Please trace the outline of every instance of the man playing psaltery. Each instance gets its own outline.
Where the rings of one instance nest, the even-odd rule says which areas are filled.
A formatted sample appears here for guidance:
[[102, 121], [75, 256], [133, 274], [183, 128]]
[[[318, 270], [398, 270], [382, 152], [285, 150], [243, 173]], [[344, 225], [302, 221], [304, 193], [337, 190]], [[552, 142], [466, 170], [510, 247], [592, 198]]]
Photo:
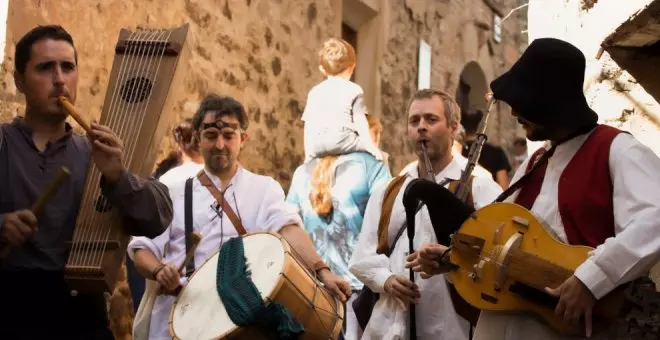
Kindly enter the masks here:
[[[16, 67], [14, 76], [17, 89], [25, 95], [26, 105], [25, 115], [8, 124], [0, 124], [0, 243], [9, 244], [12, 250], [0, 262], [0, 334], [3, 339], [114, 339], [109, 328], [104, 294], [80, 294], [73, 296], [64, 279], [64, 269], [69, 253], [68, 243], [72, 238], [84, 190], [85, 181], [91, 161], [101, 173], [101, 192], [126, 218], [125, 227], [130, 234], [156, 237], [164, 231], [172, 218], [172, 207], [166, 186], [153, 178], [145, 179], [136, 176], [125, 169], [122, 163], [124, 149], [122, 141], [108, 127], [93, 123], [87, 136], [76, 135], [66, 120], [69, 114], [58, 105], [57, 96], [66, 96], [72, 104], [77, 101], [78, 59], [72, 37], [60, 25], [36, 26], [17, 42], [14, 61]], [[70, 176], [37, 216], [29, 209], [64, 165], [70, 170]]]

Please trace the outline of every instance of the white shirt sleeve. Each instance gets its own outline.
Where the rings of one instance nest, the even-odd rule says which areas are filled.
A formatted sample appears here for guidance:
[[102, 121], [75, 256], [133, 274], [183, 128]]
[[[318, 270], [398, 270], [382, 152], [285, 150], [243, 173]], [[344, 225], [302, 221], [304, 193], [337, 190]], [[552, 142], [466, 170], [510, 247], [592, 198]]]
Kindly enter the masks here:
[[256, 219], [257, 223], [257, 228], [264, 230], [276, 232], [286, 225], [296, 224], [303, 229], [302, 220], [295, 206], [285, 201], [285, 196], [281, 185], [272, 178], [268, 178], [268, 184], [264, 187], [263, 197], [258, 214]]
[[383, 185], [371, 195], [367, 204], [364, 217], [361, 231], [359, 235], [357, 244], [349, 264], [349, 271], [354, 275], [374, 292], [379, 293], [384, 293], [384, 283], [393, 274], [389, 267], [389, 258], [383, 254], [377, 254], [378, 236], [378, 228], [381, 212], [381, 207], [387, 185]]
[[[165, 231], [155, 238], [142, 237], [132, 237], [128, 245], [127, 250], [128, 255], [131, 260], [134, 260], [134, 254], [137, 249], [147, 249], [151, 251], [158, 260], [162, 261], [166, 255], [164, 253], [165, 247], [168, 243], [172, 232], [173, 225], [172, 222]], [[178, 202], [177, 197], [184, 194], [185, 182], [175, 184], [172, 183], [166, 184], [171, 198], [173, 202], [173, 209], [175, 216], [178, 212], [177, 207]], [[173, 224], [175, 220], [173, 217]]]
[[622, 133], [615, 138], [611, 146], [609, 164], [613, 188], [613, 197], [615, 232], [616, 236], [608, 239], [594, 250], [586, 261], [576, 269], [575, 276], [588, 287], [598, 300], [619, 286], [643, 275], [660, 259], [660, 181], [658, 177], [660, 170], [660, 159], [647, 147], [636, 140], [629, 134]]
[[134, 255], [135, 251], [139, 249], [147, 249], [151, 251], [157, 259], [162, 261], [164, 257], [164, 250], [167, 243], [168, 243], [172, 226], [170, 225], [162, 234], [153, 239], [146, 237], [132, 237], [129, 243], [128, 248], [128, 255], [131, 260], [135, 260]]

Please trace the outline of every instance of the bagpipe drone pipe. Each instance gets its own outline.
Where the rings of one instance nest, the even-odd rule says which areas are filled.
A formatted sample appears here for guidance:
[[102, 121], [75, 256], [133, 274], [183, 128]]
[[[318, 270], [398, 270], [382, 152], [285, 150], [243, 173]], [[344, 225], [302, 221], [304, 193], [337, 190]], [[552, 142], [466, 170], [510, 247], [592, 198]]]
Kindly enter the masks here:
[[[449, 247], [451, 243], [451, 237], [475, 211], [472, 207], [463, 202], [453, 193], [442, 185], [422, 178], [418, 178], [411, 181], [405, 188], [402, 201], [404, 206], [406, 216], [408, 239], [413, 240], [415, 231], [415, 216], [422, 204], [426, 205], [434, 232], [439, 243]], [[457, 313], [471, 324], [470, 331], [476, 323], [480, 314], [480, 310], [471, 305], [460, 296], [453, 284], [447, 282], [448, 288], [453, 305]], [[412, 246], [412, 240], [409, 244], [411, 254], [414, 250]]]

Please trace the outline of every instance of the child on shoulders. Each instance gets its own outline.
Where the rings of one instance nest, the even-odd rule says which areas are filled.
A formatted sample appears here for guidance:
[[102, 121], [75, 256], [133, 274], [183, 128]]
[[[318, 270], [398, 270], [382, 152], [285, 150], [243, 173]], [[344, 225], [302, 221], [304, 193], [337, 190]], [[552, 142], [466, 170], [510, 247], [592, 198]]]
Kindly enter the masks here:
[[319, 69], [326, 79], [312, 88], [308, 94], [307, 101], [302, 118], [305, 123], [304, 132], [304, 142], [306, 161], [330, 155], [338, 155], [361, 151], [371, 153], [377, 160], [383, 160], [382, 153], [370, 136], [367, 114], [362, 88], [350, 80], [356, 65], [356, 56], [354, 48], [345, 40], [337, 38], [331, 38], [325, 42], [319, 53]]

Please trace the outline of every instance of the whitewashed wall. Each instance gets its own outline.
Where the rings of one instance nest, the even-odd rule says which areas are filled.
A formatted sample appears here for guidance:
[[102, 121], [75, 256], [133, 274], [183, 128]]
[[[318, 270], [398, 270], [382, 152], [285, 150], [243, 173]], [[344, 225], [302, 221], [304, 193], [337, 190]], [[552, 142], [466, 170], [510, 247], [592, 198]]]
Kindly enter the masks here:
[[[660, 153], [660, 138], [657, 138], [659, 126], [655, 125], [649, 117], [655, 118], [660, 117], [660, 105], [626, 72], [621, 72], [617, 64], [613, 62], [606, 52], [598, 61], [596, 56], [603, 40], [631, 16], [648, 5], [653, 0], [599, 0], [593, 8], [587, 11], [581, 10], [581, 0], [530, 0], [528, 8], [528, 31], [529, 41], [544, 37], [553, 37], [568, 41], [576, 46], [584, 53], [587, 60], [587, 68], [584, 87], [587, 99], [592, 108], [599, 114], [600, 121], [630, 131], [641, 141], [653, 149], [656, 153]], [[621, 86], [615, 87], [614, 82], [619, 82]]]
[[[529, 41], [545, 37], [553, 37], [568, 41], [578, 47], [585, 55], [587, 63], [584, 88], [587, 99], [590, 105], [598, 114], [601, 122], [624, 129], [632, 133], [639, 140], [660, 155], [660, 126], [652, 121], [659, 121], [660, 113], [660, 105], [627, 72], [623, 71], [609, 56], [606, 51], [598, 61], [596, 57], [602, 41], [633, 15], [650, 4], [654, 0], [599, 0], [593, 8], [587, 11], [581, 10], [581, 0], [530, 0], [528, 8], [528, 30]], [[656, 265], [652, 274], [656, 284], [660, 283], [660, 265]], [[530, 142], [530, 150], [535, 150], [541, 143]]]

